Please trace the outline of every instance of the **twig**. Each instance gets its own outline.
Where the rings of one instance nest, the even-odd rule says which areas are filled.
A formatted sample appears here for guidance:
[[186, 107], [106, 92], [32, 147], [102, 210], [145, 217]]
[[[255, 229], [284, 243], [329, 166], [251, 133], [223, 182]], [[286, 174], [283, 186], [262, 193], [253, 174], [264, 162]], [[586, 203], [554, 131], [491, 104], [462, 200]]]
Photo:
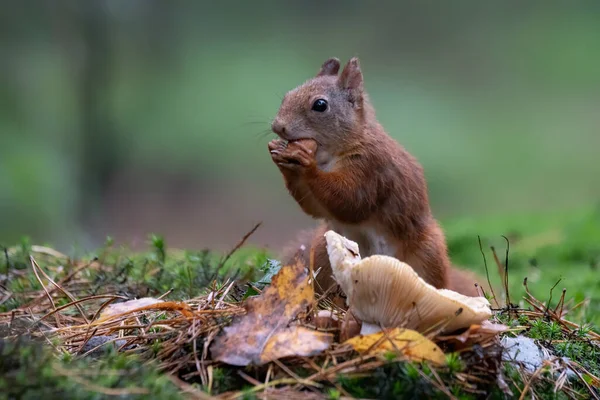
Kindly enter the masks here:
[[596, 394], [595, 390], [591, 387], [581, 374], [581, 373], [574, 368], [570, 366], [569, 365], [569, 369], [571, 369], [578, 377], [581, 381], [586, 387], [591, 396], [596, 400], [600, 400], [600, 397]]
[[[54, 310], [56, 313], [56, 306], [54, 302], [52, 297], [46, 287], [43, 283], [38, 273], [36, 268], [36, 264], [34, 262], [33, 257], [30, 256], [31, 266], [32, 264], [32, 269], [36, 278], [42, 287]], [[60, 324], [59, 317], [55, 314], [55, 318], [57, 326], [57, 328]]]
[[525, 396], [530, 388], [532, 383], [542, 371], [547, 367], [544, 363], [543, 365], [536, 369], [529, 379], [526, 383], [523, 389], [519, 398], [519, 400], [524, 400]]
[[[236, 392], [224, 398], [228, 399], [235, 399], [239, 397], [245, 393], [255, 393], [268, 388], [274, 386], [282, 384], [291, 384], [299, 382], [295, 379], [291, 378], [284, 378], [280, 379], [271, 381], [267, 384], [261, 383], [246, 391], [242, 392]], [[299, 383], [305, 386], [310, 387], [321, 388], [323, 385], [311, 381], [307, 379], [302, 379]]]
[[492, 254], [498, 270], [498, 273], [504, 284], [504, 268], [501, 263], [498, 257], [496, 250], [494, 246], [490, 246], [490, 250], [492, 251]]
[[508, 275], [509, 255], [510, 243], [508, 238], [506, 236], [502, 235], [502, 236], [506, 241], [507, 246], [506, 250], [505, 259], [504, 282], [504, 284], [506, 295], [506, 304], [509, 308], [511, 307], [511, 303], [509, 293], [509, 286], [508, 281], [509, 273]]
[[251, 377], [242, 371], [240, 370], [237, 371], [238, 375], [251, 384], [255, 386], [261, 385], [261, 382]]
[[434, 369], [430, 369], [436, 379], [436, 381], [435, 381], [428, 376], [419, 369], [417, 369], [418, 372], [421, 376], [423, 378], [427, 381], [428, 381], [439, 390], [441, 391], [448, 396], [449, 399], [456, 400], [456, 397], [452, 395], [450, 391], [448, 389], [443, 383], [441, 379]]
[[[274, 358], [273, 362], [280, 368], [290, 376], [298, 382], [298, 384], [301, 384], [302, 378], [300, 377], [290, 369], [286, 366], [279, 360]], [[312, 391], [316, 390], [315, 389], [311, 387], [308, 388]]]
[[235, 252], [241, 248], [250, 236], [259, 228], [262, 223], [263, 222], [259, 222], [247, 233], [244, 236], [236, 245], [222, 260], [219, 264], [217, 271], [219, 271], [225, 264]]
[[170, 294], [174, 289], [175, 288], [170, 288], [169, 290], [157, 298], [159, 300], [161, 300]]
[[[90, 264], [82, 264], [71, 272], [64, 278], [60, 280], [57, 284], [57, 285], [61, 286], [68, 282], [70, 280], [78, 273], [82, 270], [90, 266]], [[20, 307], [21, 308], [27, 308], [31, 307], [45, 296], [42, 294], [33, 299], [28, 303]], [[56, 286], [48, 291], [52, 293], [58, 289], [58, 287]]]
[[[330, 382], [333, 386], [335, 386], [337, 390], [345, 396], [350, 397], [352, 396], [340, 385], [333, 379], [325, 375], [325, 379]], [[303, 358], [316, 372], [322, 371], [322, 368], [317, 365], [313, 360], [307, 357], [303, 357]]]
[[[96, 320], [96, 319], [107, 306], [117, 299], [116, 297], [112, 297], [101, 305], [94, 315], [92, 319], [92, 321]], [[86, 331], [85, 336], [86, 334], [86, 340], [85, 338], [84, 342], [77, 351], [76, 353], [78, 354], [82, 352], [84, 347], [88, 342], [94, 335], [97, 332], [98, 328], [96, 328], [92, 334], [88, 336], [88, 334], [92, 326], [90, 325]]]
[[[98, 299], [107, 298], [115, 300], [116, 299], [120, 299], [127, 300], [127, 298], [122, 296], [114, 295], [96, 295], [80, 299], [64, 305], [57, 308], [55, 306], [54, 310], [46, 314], [39, 318], [36, 324], [57, 312], [69, 307], [73, 306], [74, 304], [81, 303], [86, 301]], [[104, 306], [99, 310], [100, 312]], [[97, 311], [96, 315], [99, 313]]]
[[[233, 286], [235, 282], [236, 281], [232, 281], [223, 293], [221, 297], [214, 308], [214, 309], [218, 309], [218, 308], [223, 302], [225, 298]], [[212, 297], [216, 297], [216, 294], [215, 296]]]
[[184, 392], [194, 396], [194, 398], [202, 400], [210, 400], [215, 399], [215, 397], [207, 394], [204, 392], [195, 388], [191, 385], [183, 381], [176, 376], [169, 373], [168, 377], [171, 381], [174, 384], [178, 387]]
[[86, 323], [89, 322], [83, 310], [77, 302], [75, 297], [65, 289], [59, 285], [47, 274], [43, 270], [38, 264], [32, 256], [30, 256], [31, 262], [35, 264], [35, 265], [48, 281], [51, 283], [60, 291], [73, 302], [75, 306], [78, 310]]
[[[563, 315], [563, 309], [565, 298], [566, 292], [566, 288], [564, 288], [560, 299], [554, 311], [554, 312], [559, 314], [558, 315], [561, 319]], [[560, 311], [558, 311], [558, 310], [560, 306]]]
[[485, 270], [486, 272], [487, 281], [491, 291], [493, 297], [497, 307], [499, 308], [500, 307], [497, 299], [490, 281], [489, 272], [487, 264], [487, 262], [483, 249], [480, 236], [478, 235], [479, 248], [483, 258]]
[[562, 278], [561, 278], [550, 288], [549, 297], [549, 298], [545, 307], [545, 309], [544, 313], [547, 317], [549, 310], [550, 304], [552, 299], [553, 293], [554, 288], [561, 282]]

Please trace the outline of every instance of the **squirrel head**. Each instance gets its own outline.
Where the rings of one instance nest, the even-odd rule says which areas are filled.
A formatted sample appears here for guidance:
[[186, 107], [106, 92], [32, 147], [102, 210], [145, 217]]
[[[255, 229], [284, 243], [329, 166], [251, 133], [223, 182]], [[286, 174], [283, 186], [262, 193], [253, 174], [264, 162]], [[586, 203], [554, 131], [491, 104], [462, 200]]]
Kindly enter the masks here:
[[330, 58], [322, 64], [316, 76], [290, 91], [285, 95], [279, 110], [272, 123], [272, 131], [283, 139], [290, 141], [302, 139], [313, 139], [331, 155], [344, 149], [343, 143], [355, 143], [363, 131], [362, 126], [365, 120], [367, 101], [363, 86], [363, 77], [360, 67], [358, 58], [354, 57], [347, 62], [339, 77], [340, 61], [336, 58]]

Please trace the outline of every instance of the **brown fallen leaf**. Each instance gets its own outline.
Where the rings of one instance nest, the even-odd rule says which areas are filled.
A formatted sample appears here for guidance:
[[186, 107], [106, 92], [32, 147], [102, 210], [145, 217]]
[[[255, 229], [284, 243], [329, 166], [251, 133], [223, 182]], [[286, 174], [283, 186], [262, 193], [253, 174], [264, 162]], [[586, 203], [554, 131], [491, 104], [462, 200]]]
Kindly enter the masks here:
[[[434, 343], [416, 331], [408, 329], [399, 328], [395, 328], [391, 330], [383, 331], [368, 335], [359, 335], [348, 340], [343, 344], [349, 344], [357, 351], [361, 353], [368, 352], [370, 353], [381, 354], [398, 349], [401, 353], [409, 359], [415, 361], [429, 361], [437, 365], [443, 365], [447, 362], [443, 351]], [[388, 338], [382, 339], [385, 335]]]
[[314, 291], [309, 282], [308, 271], [300, 257], [296, 257], [296, 261], [291, 265], [283, 266], [259, 296], [248, 298], [244, 306], [247, 312], [245, 315], [234, 317], [232, 324], [224, 329], [214, 340], [210, 348], [212, 359], [233, 365], [244, 366], [251, 364], [259, 365], [282, 357], [296, 355], [314, 355], [328, 348], [333, 338], [332, 335], [289, 324], [302, 312], [305, 312], [314, 300]]

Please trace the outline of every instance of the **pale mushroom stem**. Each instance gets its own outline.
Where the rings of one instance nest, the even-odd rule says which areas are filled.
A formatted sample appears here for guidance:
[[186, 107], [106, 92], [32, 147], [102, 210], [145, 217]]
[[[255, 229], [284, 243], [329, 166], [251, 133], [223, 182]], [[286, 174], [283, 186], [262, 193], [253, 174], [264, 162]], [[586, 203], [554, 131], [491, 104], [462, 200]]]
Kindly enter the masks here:
[[377, 324], [363, 322], [361, 328], [360, 335], [367, 335], [375, 333], [382, 331], [381, 327]]

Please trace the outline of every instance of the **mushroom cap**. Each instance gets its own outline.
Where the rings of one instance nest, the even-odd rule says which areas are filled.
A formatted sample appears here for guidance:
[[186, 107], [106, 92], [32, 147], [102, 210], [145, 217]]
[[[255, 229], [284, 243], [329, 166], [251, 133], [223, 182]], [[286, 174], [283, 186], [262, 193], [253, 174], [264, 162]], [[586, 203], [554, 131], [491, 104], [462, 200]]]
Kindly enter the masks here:
[[409, 265], [395, 258], [383, 255], [374, 255], [358, 261], [356, 256], [346, 246], [352, 242], [331, 231], [326, 234], [331, 265], [336, 281], [340, 275], [342, 280], [338, 282], [346, 294], [353, 313], [364, 322], [380, 325], [385, 328], [402, 327], [418, 330], [423, 330], [437, 326], [444, 332], [449, 332], [480, 323], [492, 316], [489, 301], [483, 297], [471, 297], [446, 289], [438, 289], [424, 281]]
[[423, 280], [409, 265], [392, 257], [376, 255], [364, 259], [351, 270], [353, 289], [353, 295], [350, 301], [354, 314], [363, 321], [381, 324], [384, 328], [401, 326], [409, 329], [422, 330], [438, 325], [444, 331], [449, 332], [478, 323], [491, 317], [490, 303], [483, 297], [469, 297], [447, 289], [437, 289]]
[[352, 267], [361, 261], [361, 257], [358, 248], [358, 244], [338, 234], [329, 229], [324, 235], [326, 239], [329, 258], [335, 280], [341, 287], [348, 299], [352, 294], [351, 271]]

